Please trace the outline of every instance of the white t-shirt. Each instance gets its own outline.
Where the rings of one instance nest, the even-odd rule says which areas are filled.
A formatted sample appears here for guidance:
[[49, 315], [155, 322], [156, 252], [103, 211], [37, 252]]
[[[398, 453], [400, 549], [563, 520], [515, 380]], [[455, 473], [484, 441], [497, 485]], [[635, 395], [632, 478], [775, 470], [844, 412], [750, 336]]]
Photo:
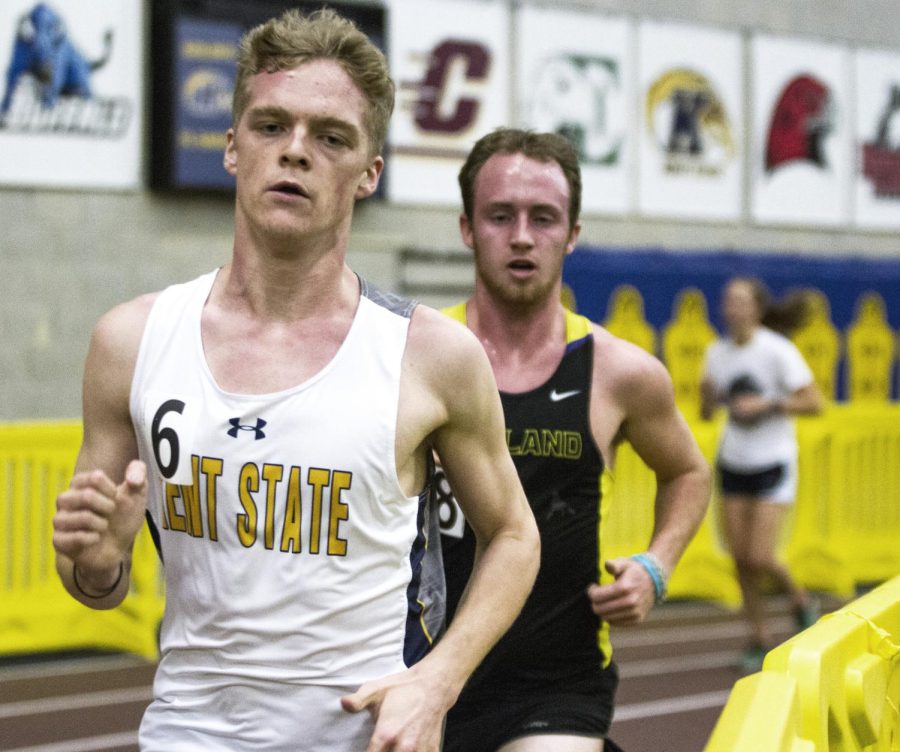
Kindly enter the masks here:
[[[729, 397], [741, 393], [754, 393], [773, 400], [782, 399], [813, 382], [813, 375], [796, 346], [787, 338], [769, 329], [760, 326], [747, 343], [739, 345], [730, 339], [720, 339], [709, 347], [706, 354], [705, 374], [714, 384], [720, 399], [727, 402]], [[739, 424], [729, 419], [724, 429], [719, 448], [719, 460], [730, 468], [741, 471], [753, 471], [792, 460], [796, 455], [796, 441], [792, 419], [782, 413], [777, 413], [764, 417], [752, 425]]]

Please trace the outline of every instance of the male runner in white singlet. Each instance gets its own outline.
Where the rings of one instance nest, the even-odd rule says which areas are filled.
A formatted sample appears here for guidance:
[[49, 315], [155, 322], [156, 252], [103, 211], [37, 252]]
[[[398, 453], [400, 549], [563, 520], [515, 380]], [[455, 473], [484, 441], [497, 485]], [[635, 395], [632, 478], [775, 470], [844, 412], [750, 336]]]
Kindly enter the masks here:
[[[133, 542], [146, 517], [158, 541], [166, 578], [166, 606], [154, 698], [141, 724], [140, 745], [145, 752], [260, 750], [351, 752], [391, 750], [438, 751], [443, 719], [471, 672], [518, 613], [537, 572], [539, 538], [504, 440], [502, 413], [490, 367], [479, 343], [465, 328], [436, 312], [374, 291], [347, 267], [345, 257], [354, 202], [374, 193], [384, 162], [380, 155], [394, 99], [383, 55], [353, 25], [328, 10], [305, 17], [293, 10], [249, 32], [242, 42], [224, 167], [236, 177], [235, 233], [232, 262], [198, 279], [122, 304], [103, 316], [94, 331], [84, 373], [84, 437], [71, 487], [58, 497], [54, 536], [59, 574], [68, 592], [91, 608], [115, 608], [127, 594]], [[478, 539], [478, 560], [454, 624], [428, 652], [442, 606], [429, 578], [437, 543], [425, 503], [432, 451], [437, 451]]]

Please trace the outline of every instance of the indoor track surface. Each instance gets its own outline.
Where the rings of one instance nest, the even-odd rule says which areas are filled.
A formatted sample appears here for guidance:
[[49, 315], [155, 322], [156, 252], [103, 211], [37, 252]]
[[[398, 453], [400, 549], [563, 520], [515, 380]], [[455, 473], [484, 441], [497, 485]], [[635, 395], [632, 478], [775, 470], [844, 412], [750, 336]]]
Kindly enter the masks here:
[[[670, 603], [655, 609], [648, 621], [639, 627], [614, 629], [612, 636], [616, 660], [620, 670], [620, 683], [611, 737], [627, 752], [701, 752], [728, 697], [732, 685], [741, 675], [736, 666], [747, 636], [746, 628], [737, 615], [705, 602]], [[120, 655], [0, 659], [0, 751], [15, 752], [137, 752], [137, 730], [144, 709], [150, 700], [154, 665], [136, 657]], [[772, 620], [779, 638], [789, 637], [794, 626], [783, 601], [772, 601]]]

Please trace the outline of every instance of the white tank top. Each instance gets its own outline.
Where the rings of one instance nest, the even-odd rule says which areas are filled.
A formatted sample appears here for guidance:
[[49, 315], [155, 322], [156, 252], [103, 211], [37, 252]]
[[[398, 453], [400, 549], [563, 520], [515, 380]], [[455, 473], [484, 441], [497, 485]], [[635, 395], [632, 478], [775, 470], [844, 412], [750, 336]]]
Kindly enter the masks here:
[[421, 570], [426, 540], [427, 510], [422, 497], [403, 495], [396, 472], [395, 439], [401, 365], [413, 303], [372, 291], [365, 282], [355, 318], [338, 352], [320, 372], [294, 388], [263, 395], [230, 394], [217, 386], [203, 355], [200, 330], [201, 312], [217, 273], [163, 290], [151, 310], [137, 358], [130, 405], [141, 457], [149, 467], [148, 514], [158, 534], [166, 581], [166, 606], [161, 635], [161, 660], [155, 688], [156, 698], [248, 682], [350, 687], [403, 669], [425, 653], [430, 639], [422, 614]]
[[[787, 338], [765, 327], [758, 327], [748, 342], [739, 345], [729, 338], [723, 338], [711, 344], [706, 353], [705, 374], [714, 384], [719, 394], [727, 399], [739, 392], [758, 394], [768, 399], [784, 399], [797, 390], [814, 382], [814, 376], [796, 346]], [[734, 471], [753, 472], [780, 463], [790, 463], [796, 459], [797, 447], [793, 418], [779, 413], [766, 416], [749, 425], [728, 420], [722, 433], [718, 453], [718, 459]]]

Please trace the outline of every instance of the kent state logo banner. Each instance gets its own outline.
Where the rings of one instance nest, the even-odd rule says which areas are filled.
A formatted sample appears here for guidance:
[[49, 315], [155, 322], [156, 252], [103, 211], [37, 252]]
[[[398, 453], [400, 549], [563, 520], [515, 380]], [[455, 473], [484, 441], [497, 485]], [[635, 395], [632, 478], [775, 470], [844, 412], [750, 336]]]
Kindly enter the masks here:
[[665, 216], [736, 220], [740, 215], [742, 196], [742, 145], [743, 97], [740, 36], [735, 33], [683, 24], [664, 24], [646, 21], [639, 25], [640, 134], [639, 207], [643, 213]]
[[665, 171], [672, 173], [684, 172], [715, 177], [721, 174], [737, 153], [731, 125], [724, 104], [710, 82], [701, 73], [685, 68], [676, 68], [665, 72], [653, 82], [645, 96], [645, 121], [648, 129], [663, 154]]
[[0, 7], [0, 60], [6, 72], [0, 95], [0, 152], [8, 156], [0, 161], [0, 183], [41, 186], [131, 188], [138, 185], [140, 168], [143, 39], [141, 25], [142, 9], [140, 0], [95, 0], [89, 4], [73, 0], [6, 0]]
[[390, 66], [398, 88], [396, 107], [389, 134], [389, 165], [386, 171], [389, 199], [399, 203], [459, 205], [456, 176], [465, 156], [476, 139], [497, 127], [509, 124], [508, 91], [509, 83], [508, 42], [509, 14], [506, 6], [451, 0], [396, 0], [390, 8]]

